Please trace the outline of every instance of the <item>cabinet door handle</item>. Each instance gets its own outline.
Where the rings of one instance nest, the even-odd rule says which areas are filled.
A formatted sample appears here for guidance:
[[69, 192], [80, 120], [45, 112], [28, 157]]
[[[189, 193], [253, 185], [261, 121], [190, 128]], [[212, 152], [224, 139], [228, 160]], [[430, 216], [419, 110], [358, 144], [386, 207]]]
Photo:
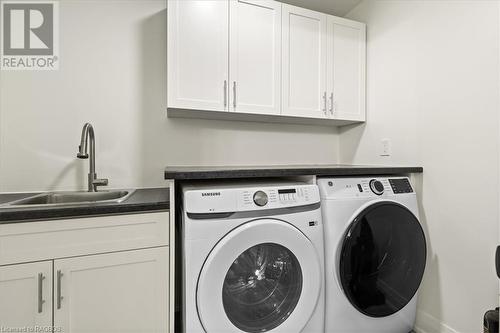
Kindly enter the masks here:
[[224, 80], [224, 86], [223, 84], [224, 94], [224, 108], [228, 107], [227, 106], [227, 80]]
[[233, 81], [233, 107], [236, 108], [237, 104], [237, 97], [236, 99], [237, 93], [237, 89], [236, 85], [237, 85], [236, 81]]
[[61, 287], [63, 274], [61, 270], [58, 270], [57, 273], [57, 309], [61, 309], [61, 304], [63, 297], [61, 291]]
[[38, 309], [38, 313], [42, 313], [43, 309], [43, 305], [45, 302], [45, 300], [43, 300], [43, 281], [45, 278], [43, 274], [44, 273], [39, 273], [38, 276], [38, 297], [37, 301]]
[[333, 91], [330, 96], [330, 112], [332, 116], [334, 112], [334, 98]]
[[327, 92], [325, 91], [323, 95], [323, 98], [324, 106], [323, 110], [326, 116], [327, 113]]

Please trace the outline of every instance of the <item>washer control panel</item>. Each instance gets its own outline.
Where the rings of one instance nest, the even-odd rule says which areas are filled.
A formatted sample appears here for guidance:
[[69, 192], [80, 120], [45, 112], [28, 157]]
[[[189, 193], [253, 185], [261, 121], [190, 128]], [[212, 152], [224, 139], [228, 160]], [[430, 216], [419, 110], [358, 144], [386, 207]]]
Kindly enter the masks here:
[[300, 186], [278, 187], [243, 190], [243, 194], [239, 203], [239, 209], [247, 210], [248, 208], [261, 207], [265, 207], [273, 209], [276, 208], [283, 208], [302, 205], [311, 203], [315, 203], [313, 201], [315, 191], [314, 189], [315, 185], [302, 185]]
[[318, 184], [320, 188], [321, 197], [330, 199], [341, 198], [371, 198], [384, 197], [407, 194], [414, 194], [412, 186], [408, 178], [406, 177], [375, 177], [371, 178], [344, 178], [322, 179], [318, 179]]
[[291, 184], [289, 185], [269, 186], [264, 185], [260, 186], [247, 186], [235, 188], [225, 186], [206, 188], [191, 188], [183, 190], [184, 196], [184, 207], [187, 213], [219, 213], [249, 211], [267, 209], [274, 209], [303, 206], [318, 203], [320, 202], [319, 190], [317, 185], [305, 184]]

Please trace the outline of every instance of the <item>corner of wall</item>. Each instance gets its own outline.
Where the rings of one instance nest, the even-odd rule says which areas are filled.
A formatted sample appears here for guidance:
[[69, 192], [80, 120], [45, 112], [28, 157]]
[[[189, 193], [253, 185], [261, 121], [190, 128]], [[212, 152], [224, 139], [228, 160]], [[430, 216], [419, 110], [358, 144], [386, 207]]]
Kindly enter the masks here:
[[418, 333], [462, 333], [458, 331], [445, 324], [433, 316], [426, 312], [419, 310], [417, 316], [415, 331]]
[[349, 18], [350, 18], [350, 15], [354, 12], [361, 6], [366, 2], [366, 0], [362, 0], [358, 2], [355, 7], [352, 8], [349, 12], [344, 15], [344, 17]]

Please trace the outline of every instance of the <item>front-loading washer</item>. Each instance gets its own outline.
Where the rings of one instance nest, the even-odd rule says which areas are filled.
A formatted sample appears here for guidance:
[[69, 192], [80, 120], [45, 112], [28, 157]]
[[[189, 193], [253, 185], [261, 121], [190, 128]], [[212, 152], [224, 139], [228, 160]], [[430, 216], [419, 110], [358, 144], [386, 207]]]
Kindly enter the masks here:
[[316, 184], [286, 183], [274, 184], [254, 183], [247, 184], [196, 184], [183, 187], [182, 230], [183, 246], [183, 328], [186, 333], [264, 332], [277, 333], [324, 333], [324, 268], [323, 229], [321, 215], [319, 190]]
[[426, 239], [418, 218], [417, 198], [408, 177], [380, 177], [376, 178], [322, 178], [317, 181], [320, 188], [325, 237], [325, 333], [407, 333], [413, 330], [416, 314], [417, 292], [423, 277], [426, 261]]

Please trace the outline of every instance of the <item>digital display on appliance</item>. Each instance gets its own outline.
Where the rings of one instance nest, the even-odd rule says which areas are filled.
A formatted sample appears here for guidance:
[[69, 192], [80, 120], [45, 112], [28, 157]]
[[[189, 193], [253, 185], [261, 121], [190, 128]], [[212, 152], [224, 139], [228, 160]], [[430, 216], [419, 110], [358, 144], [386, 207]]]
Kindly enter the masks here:
[[389, 182], [395, 194], [406, 193], [411, 193], [414, 191], [413, 190], [410, 183], [408, 179], [404, 178], [399, 178], [401, 179], [389, 179]]
[[283, 190], [278, 190], [278, 193], [281, 194], [289, 194], [296, 193], [296, 189], [281, 189]]

